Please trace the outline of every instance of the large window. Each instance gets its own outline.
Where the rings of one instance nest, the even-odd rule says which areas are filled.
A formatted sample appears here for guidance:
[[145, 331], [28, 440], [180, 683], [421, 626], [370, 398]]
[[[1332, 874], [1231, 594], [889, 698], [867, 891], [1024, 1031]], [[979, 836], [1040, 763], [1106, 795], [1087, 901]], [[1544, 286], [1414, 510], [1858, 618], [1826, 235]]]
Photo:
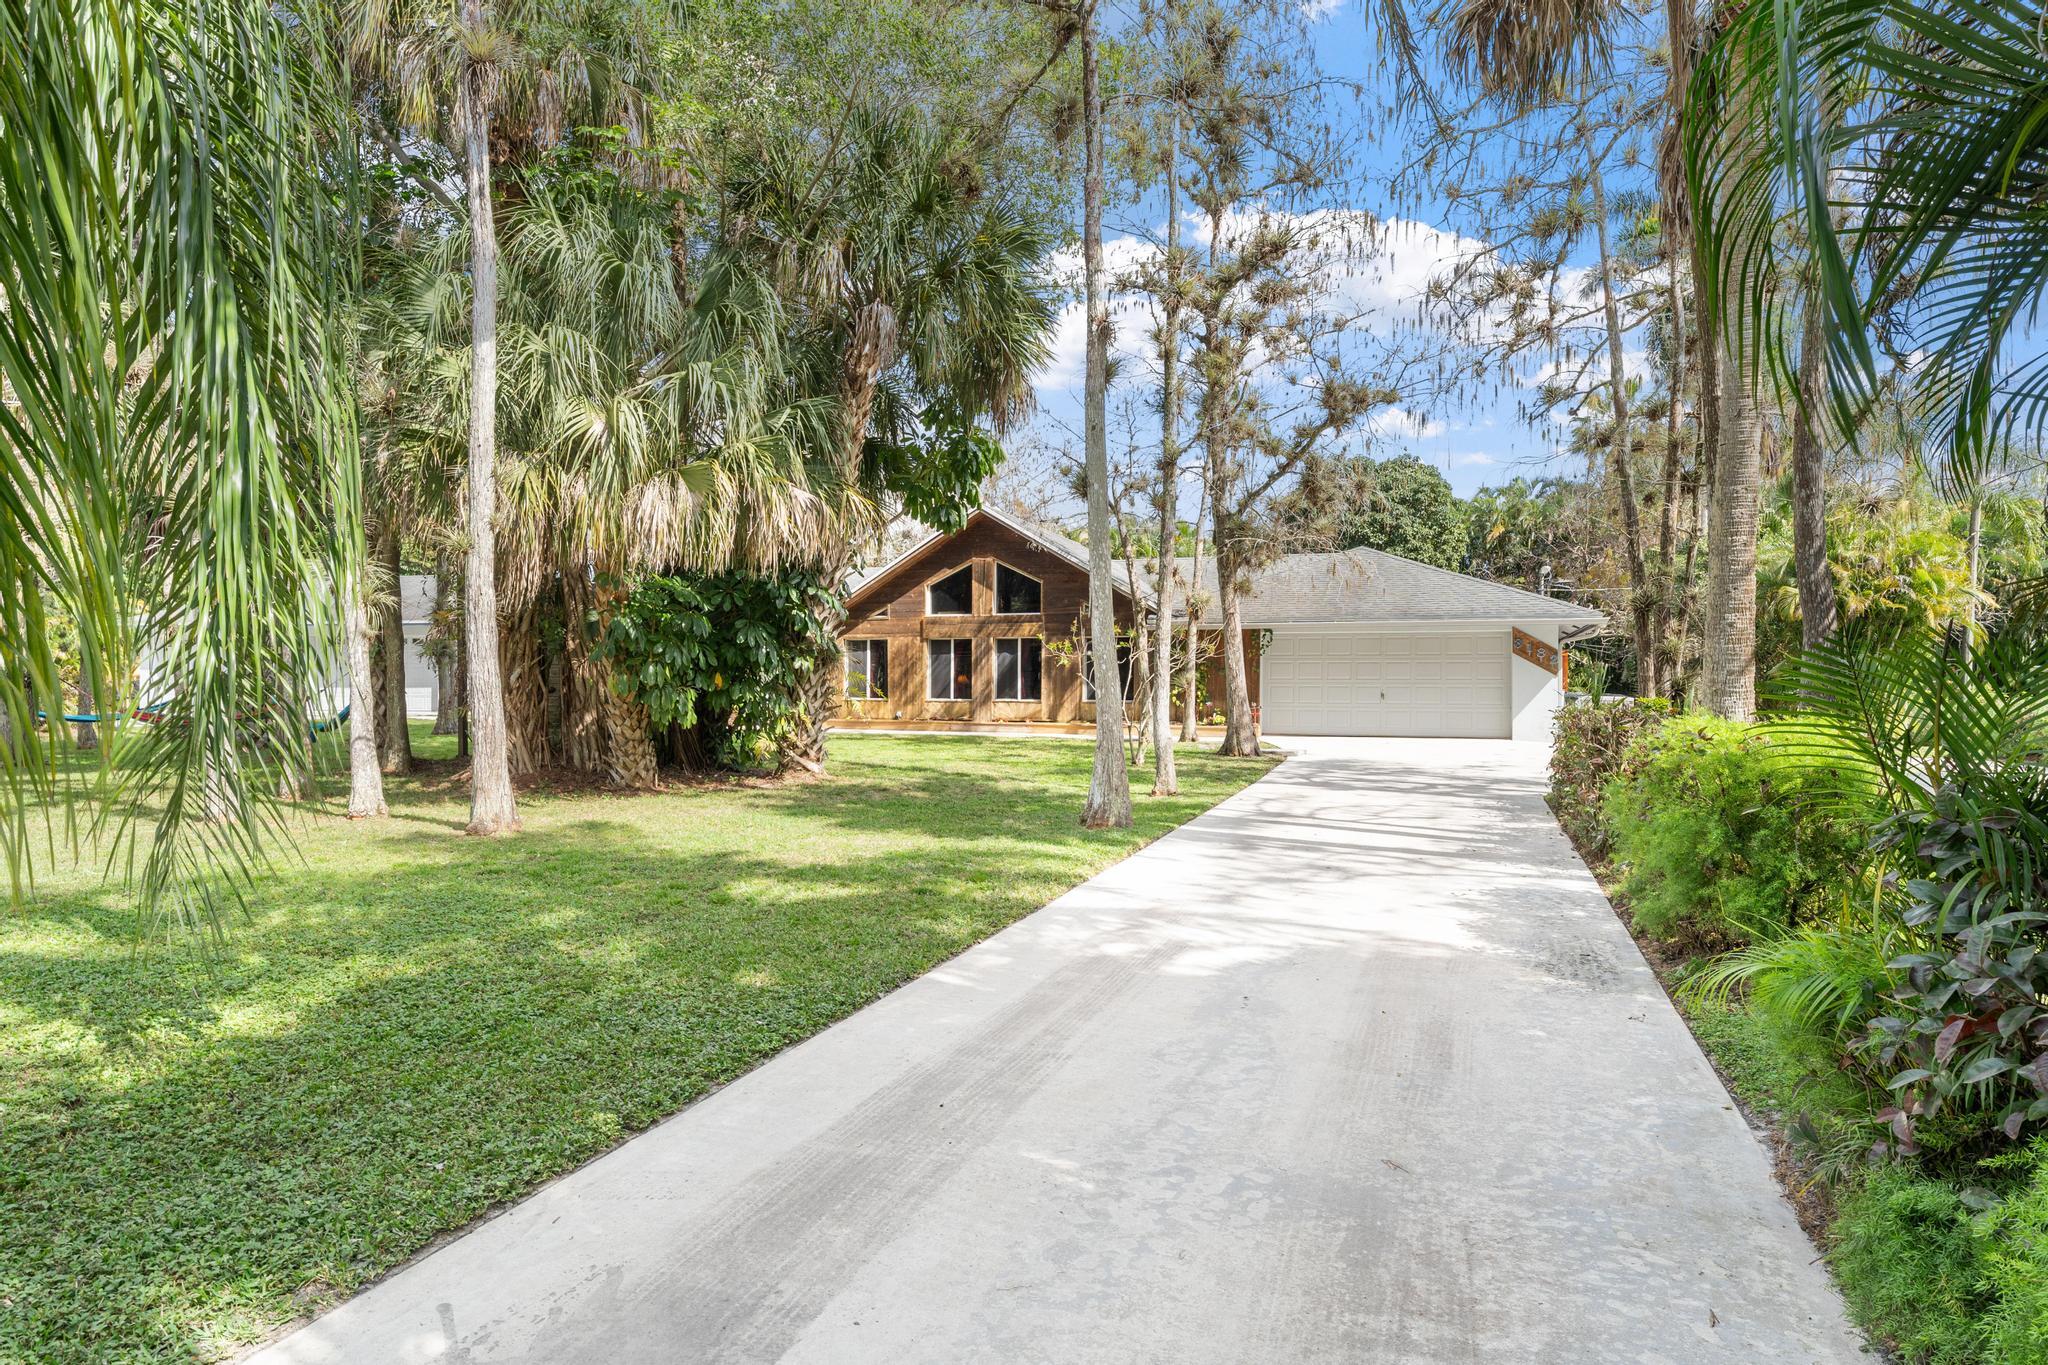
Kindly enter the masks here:
[[928, 642], [928, 697], [933, 700], [972, 700], [972, 641], [964, 639], [951, 640], [933, 640]]
[[963, 567], [954, 573], [928, 584], [927, 613], [933, 615], [964, 615], [972, 612], [972, 576], [970, 567]]
[[995, 683], [995, 699], [1005, 701], [1037, 701], [1042, 699], [1042, 642], [1037, 638], [998, 638], [994, 643]]
[[848, 640], [845, 652], [845, 687], [848, 698], [867, 700], [881, 700], [887, 697], [888, 661], [888, 644], [884, 639]]
[[1040, 581], [998, 562], [995, 573], [996, 613], [1001, 614], [1039, 614], [1042, 610], [1042, 587]]
[[[1119, 641], [1117, 652], [1122, 692], [1125, 699], [1129, 700], [1132, 694], [1133, 664], [1131, 645], [1128, 641]], [[1083, 702], [1094, 702], [1096, 698], [1091, 652], [1085, 640], [1081, 656], [1083, 675]]]

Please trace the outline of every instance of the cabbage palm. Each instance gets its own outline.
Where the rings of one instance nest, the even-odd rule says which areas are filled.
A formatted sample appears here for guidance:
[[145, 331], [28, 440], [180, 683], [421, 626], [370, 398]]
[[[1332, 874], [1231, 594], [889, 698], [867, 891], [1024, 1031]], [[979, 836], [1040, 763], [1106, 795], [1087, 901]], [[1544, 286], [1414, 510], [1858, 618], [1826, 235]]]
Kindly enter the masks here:
[[[328, 325], [342, 288], [337, 187], [347, 185], [346, 149], [322, 141], [345, 107], [343, 82], [264, 0], [189, 6], [154, 0], [77, 0], [0, 10], [0, 336], [0, 708], [6, 716], [4, 840], [17, 891], [30, 860], [32, 811], [72, 783], [61, 724], [35, 728], [37, 708], [61, 709], [51, 610], [76, 620], [81, 673], [104, 717], [96, 775], [86, 780], [116, 865], [139, 869], [143, 903], [156, 916], [210, 925], [278, 828], [273, 779], [304, 765], [307, 720], [339, 639], [334, 588], [362, 570], [340, 548], [360, 543], [347, 371]], [[159, 723], [129, 724], [139, 706]]]
[[[921, 114], [864, 108], [853, 113], [830, 145], [792, 135], [776, 137], [733, 164], [725, 188], [725, 269], [770, 280], [788, 308], [786, 391], [790, 402], [824, 399], [834, 404], [837, 438], [809, 476], [826, 515], [806, 558], [836, 587], [860, 545], [900, 512], [938, 522], [972, 496], [996, 448], [976, 433], [983, 424], [1000, 432], [1029, 409], [1029, 375], [1047, 355], [1055, 309], [1041, 269], [1054, 244], [1044, 224], [1015, 199], [989, 190], [972, 139]], [[810, 676], [799, 755], [820, 761], [835, 672], [822, 659]]]

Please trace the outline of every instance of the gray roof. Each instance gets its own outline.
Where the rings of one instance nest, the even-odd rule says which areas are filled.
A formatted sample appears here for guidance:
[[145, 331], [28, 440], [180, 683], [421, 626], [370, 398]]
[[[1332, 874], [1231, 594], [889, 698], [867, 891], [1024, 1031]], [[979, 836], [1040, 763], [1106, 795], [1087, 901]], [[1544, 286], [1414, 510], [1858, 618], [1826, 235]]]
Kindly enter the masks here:
[[[1291, 624], [1350, 624], [1421, 622], [1557, 622], [1567, 627], [1603, 627], [1607, 620], [1602, 613], [1569, 602], [1370, 549], [1358, 548], [1341, 552], [1289, 554], [1252, 574], [1250, 591], [1241, 600], [1242, 621], [1248, 629]], [[1203, 626], [1221, 626], [1214, 559], [1202, 559]], [[1191, 560], [1177, 560], [1178, 576], [1186, 584]]]

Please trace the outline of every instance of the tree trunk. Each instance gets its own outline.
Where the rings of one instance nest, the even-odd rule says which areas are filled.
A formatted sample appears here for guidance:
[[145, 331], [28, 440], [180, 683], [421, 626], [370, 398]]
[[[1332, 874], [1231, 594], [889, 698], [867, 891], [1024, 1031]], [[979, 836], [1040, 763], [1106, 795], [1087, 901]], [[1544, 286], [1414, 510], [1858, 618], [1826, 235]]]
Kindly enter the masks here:
[[1156, 587], [1157, 633], [1152, 684], [1152, 720], [1154, 751], [1154, 797], [1178, 794], [1173, 727], [1173, 573], [1177, 533], [1179, 446], [1177, 437], [1179, 398], [1178, 371], [1181, 305], [1178, 293], [1180, 236], [1179, 191], [1179, 110], [1177, 104], [1170, 119], [1166, 172], [1167, 256], [1166, 273], [1167, 289], [1160, 346], [1162, 363], [1159, 474], [1159, 524]]
[[1666, 262], [1671, 275], [1667, 283], [1670, 316], [1671, 356], [1669, 368], [1666, 440], [1662, 478], [1663, 490], [1658, 539], [1658, 562], [1661, 580], [1658, 588], [1653, 647], [1658, 653], [1658, 694], [1668, 696], [1675, 692], [1678, 651], [1673, 651], [1668, 670], [1664, 653], [1670, 646], [1673, 609], [1679, 588], [1675, 564], [1682, 465], [1681, 414], [1684, 384], [1685, 322], [1682, 286], [1678, 278], [1679, 256], [1675, 250], [1666, 250]]
[[[77, 692], [77, 715], [97, 715], [97, 691], [92, 680], [92, 665], [81, 656]], [[98, 746], [97, 727], [94, 721], [80, 721], [73, 724], [73, 738], [75, 746], [81, 750], [96, 750]]]
[[1222, 612], [1224, 674], [1226, 698], [1226, 732], [1220, 752], [1230, 756], [1253, 756], [1259, 752], [1259, 738], [1249, 695], [1246, 653], [1244, 649], [1240, 597], [1236, 586], [1237, 570], [1230, 556], [1219, 553], [1217, 559], [1219, 590]]
[[1604, 183], [1589, 133], [1582, 128], [1594, 219], [1609, 357], [1609, 385], [1614, 428], [1610, 451], [1622, 506], [1625, 551], [1630, 589], [1629, 613], [1637, 662], [1637, 694], [1657, 695], [1656, 662], [1651, 638], [1653, 602], [1647, 579], [1642, 530], [1633, 474], [1631, 415], [1619, 304], [1612, 276], [1612, 257]]
[[[504, 699], [498, 654], [495, 549], [495, 406], [497, 375], [497, 251], [493, 212], [485, 72], [471, 67], [461, 73], [460, 104], [465, 141], [472, 286], [472, 349], [468, 449], [468, 545], [465, 596], [472, 800], [468, 833], [488, 836], [517, 829], [519, 822], [510, 770]], [[484, 27], [482, 0], [463, 0], [463, 20], [474, 31]]]
[[645, 707], [622, 696], [615, 688], [607, 686], [604, 693], [606, 710], [606, 730], [610, 741], [607, 762], [608, 777], [616, 784], [631, 790], [650, 791], [660, 788], [658, 757], [650, 731], [650, 719]]
[[1966, 610], [1964, 648], [1966, 659], [1975, 646], [1975, 630], [1978, 617], [1978, 596], [1981, 591], [1982, 573], [1983, 511], [1983, 493], [1981, 487], [1973, 487], [1970, 494], [1970, 510], [1966, 542], [1968, 580], [1970, 592]]
[[587, 773], [606, 773], [607, 742], [604, 727], [606, 708], [604, 694], [609, 688], [609, 671], [595, 655], [588, 624], [592, 603], [587, 565], [570, 565], [563, 573], [565, 629], [561, 761], [570, 768]]
[[1791, 451], [1794, 548], [1794, 562], [1802, 624], [1802, 643], [1808, 650], [1828, 639], [1837, 630], [1838, 606], [1827, 555], [1824, 450], [1818, 426], [1827, 383], [1826, 346], [1819, 299], [1809, 298], [1803, 332], [1798, 382], [1800, 399]]
[[385, 526], [378, 541], [380, 567], [390, 586], [379, 612], [379, 634], [382, 648], [380, 681], [382, 704], [379, 738], [380, 761], [384, 774], [405, 775], [413, 770], [413, 756], [410, 744], [405, 677], [406, 651], [402, 610], [400, 545], [395, 527]]
[[1198, 500], [1194, 525], [1194, 543], [1188, 580], [1187, 627], [1183, 686], [1185, 707], [1183, 715], [1181, 739], [1193, 744], [1198, 740], [1199, 706], [1198, 670], [1200, 658], [1199, 619], [1202, 603], [1200, 597], [1200, 565], [1202, 561], [1203, 529], [1208, 511], [1207, 479], [1205, 474], [1201, 495]]
[[[435, 736], [457, 734], [460, 727], [460, 675], [453, 653], [444, 641], [437, 646], [435, 664], [437, 685], [436, 692], [436, 716], [432, 732]], [[446, 611], [453, 574], [446, 556], [436, 559], [435, 613], [437, 617]]]
[[1103, 275], [1102, 210], [1104, 171], [1103, 134], [1094, 10], [1092, 6], [1081, 15], [1081, 33], [1086, 164], [1084, 180], [1084, 262], [1087, 330], [1084, 426], [1089, 558], [1089, 599], [1090, 659], [1096, 691], [1096, 744], [1090, 790], [1081, 818], [1088, 828], [1127, 827], [1133, 822], [1128, 772], [1124, 749], [1124, 701], [1115, 621], [1107, 455], [1106, 404], [1109, 323]]
[[1760, 464], [1755, 401], [1735, 347], [1736, 329], [1727, 325], [1728, 307], [1741, 305], [1740, 297], [1723, 300], [1720, 366], [1719, 449], [1715, 460], [1709, 546], [1703, 697], [1707, 709], [1727, 720], [1748, 721], [1754, 717], [1756, 690], [1756, 575]]
[[352, 581], [344, 586], [344, 621], [349, 682], [349, 709], [348, 736], [351, 782], [348, 816], [352, 820], [379, 817], [388, 814], [375, 733], [375, 677], [371, 660], [373, 627], [365, 597], [364, 573], [358, 568]]
[[527, 776], [551, 765], [553, 756], [548, 735], [544, 668], [538, 631], [538, 602], [530, 602], [506, 615], [497, 639], [504, 679], [503, 690], [508, 772]]

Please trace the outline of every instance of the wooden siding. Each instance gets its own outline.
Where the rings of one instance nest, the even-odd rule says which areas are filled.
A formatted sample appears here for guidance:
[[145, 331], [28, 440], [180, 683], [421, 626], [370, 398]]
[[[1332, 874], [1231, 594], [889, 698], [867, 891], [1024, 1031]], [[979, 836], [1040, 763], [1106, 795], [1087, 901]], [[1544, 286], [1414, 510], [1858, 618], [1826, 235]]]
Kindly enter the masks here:
[[[846, 699], [842, 664], [840, 717], [856, 722], [950, 722], [993, 727], [1008, 723], [1094, 721], [1094, 706], [1082, 701], [1078, 629], [1087, 593], [1086, 569], [993, 519], [977, 513], [960, 533], [934, 543], [852, 594], [842, 639], [879, 639], [888, 642], [888, 697], [874, 700]], [[1035, 637], [1044, 641], [1041, 700], [1009, 703], [995, 700], [995, 639]], [[972, 700], [965, 702], [927, 698], [926, 642], [942, 638], [972, 641]], [[1027, 615], [995, 613], [995, 573], [999, 562], [1036, 579], [1041, 585], [1041, 612]], [[926, 586], [966, 565], [972, 569], [973, 611], [966, 615], [927, 615]], [[1127, 628], [1131, 620], [1129, 598], [1118, 594], [1118, 625]]]

